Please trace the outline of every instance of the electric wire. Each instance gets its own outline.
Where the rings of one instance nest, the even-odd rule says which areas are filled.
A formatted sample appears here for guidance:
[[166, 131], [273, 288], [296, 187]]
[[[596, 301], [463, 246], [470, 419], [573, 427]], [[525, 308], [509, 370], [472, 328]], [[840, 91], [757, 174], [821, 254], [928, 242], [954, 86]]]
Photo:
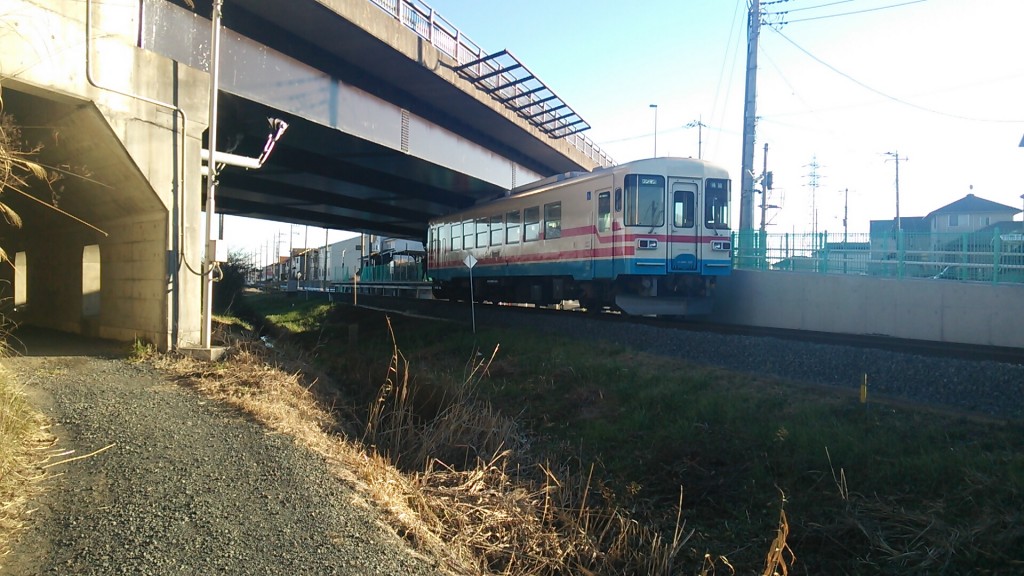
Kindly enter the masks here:
[[777, 34], [807, 56], [837, 74], [859, 86], [888, 100], [919, 110], [941, 116], [975, 122], [1016, 124], [1014, 123], [1024, 123], [1024, 120], [1012, 119], [1000, 119], [971, 117], [942, 111], [910, 102], [891, 95], [873, 87], [857, 79], [827, 63], [799, 45], [776, 28], [771, 27], [772, 31]]
[[[803, 18], [795, 20], [785, 20], [775, 23], [775, 25], [782, 26], [795, 23], [808, 21], [825, 19], [865, 13], [877, 11], [925, 2], [926, 0], [911, 0], [901, 3], [849, 12], [810, 17]], [[784, 16], [792, 11], [783, 11], [770, 14], [777, 16]]]

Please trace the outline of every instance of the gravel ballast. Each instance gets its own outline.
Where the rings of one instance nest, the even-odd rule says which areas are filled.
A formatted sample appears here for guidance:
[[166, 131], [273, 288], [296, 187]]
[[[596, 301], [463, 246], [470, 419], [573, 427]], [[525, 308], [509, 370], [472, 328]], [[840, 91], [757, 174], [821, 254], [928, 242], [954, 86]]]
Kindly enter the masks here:
[[[31, 403], [56, 423], [57, 448], [76, 451], [65, 458], [106, 450], [89, 457], [50, 468], [46, 495], [38, 502], [28, 530], [19, 536], [11, 556], [1, 559], [4, 574], [108, 574], [165, 575], [253, 574], [422, 575], [442, 573], [428, 560], [415, 555], [401, 539], [383, 525], [378, 514], [345, 482], [329, 474], [324, 459], [297, 445], [287, 436], [274, 434], [235, 411], [204, 398], [151, 369], [126, 362], [100, 343], [47, 334], [48, 341], [36, 349], [27, 341], [29, 353], [48, 354], [5, 359], [2, 364], [25, 386]], [[63, 340], [69, 349], [57, 353], [53, 339]]]
[[[476, 305], [475, 316], [478, 329], [511, 326], [576, 339], [607, 342], [630, 349], [754, 375], [857, 390], [864, 376], [868, 378], [869, 398], [881, 397], [971, 413], [997, 419], [1024, 420], [1024, 366], [1017, 364], [908, 353], [880, 348], [821, 343], [797, 339], [725, 334], [676, 328], [667, 322], [663, 326], [615, 321], [578, 312], [544, 313], [527, 309]], [[460, 322], [469, 322], [471, 314], [467, 303], [386, 299], [360, 296], [360, 303], [427, 315], [438, 315]]]

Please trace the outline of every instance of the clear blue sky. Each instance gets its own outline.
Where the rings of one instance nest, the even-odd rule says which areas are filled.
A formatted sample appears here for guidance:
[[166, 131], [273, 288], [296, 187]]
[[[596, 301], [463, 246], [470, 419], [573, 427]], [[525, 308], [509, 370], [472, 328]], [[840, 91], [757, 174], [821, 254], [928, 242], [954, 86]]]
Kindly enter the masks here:
[[[819, 231], [841, 231], [845, 188], [849, 190], [850, 232], [866, 232], [869, 220], [895, 217], [895, 164], [886, 151], [900, 154], [900, 216], [922, 216], [969, 193], [1021, 209], [1024, 123], [1024, 0], [788, 0], [764, 5], [769, 21], [789, 23], [762, 27], [759, 60], [755, 171], [761, 173], [763, 144], [769, 144], [768, 168], [774, 172], [776, 189], [768, 201], [783, 208], [769, 211], [770, 232], [811, 231], [814, 205]], [[702, 119], [703, 157], [725, 165], [734, 175], [734, 204], [739, 204], [747, 0], [588, 0], [434, 0], [427, 3], [488, 53], [508, 48], [593, 127], [586, 134], [620, 163], [654, 154], [655, 112], [649, 104], [657, 104], [657, 154], [697, 157], [699, 130], [684, 125]], [[814, 158], [820, 166], [817, 192], [812, 199], [809, 175]]]

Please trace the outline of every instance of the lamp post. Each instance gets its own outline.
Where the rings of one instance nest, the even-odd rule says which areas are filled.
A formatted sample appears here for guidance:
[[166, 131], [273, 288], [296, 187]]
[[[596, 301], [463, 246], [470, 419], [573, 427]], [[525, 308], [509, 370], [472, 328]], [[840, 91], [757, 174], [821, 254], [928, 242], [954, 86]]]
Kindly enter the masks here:
[[651, 104], [648, 106], [654, 110], [654, 157], [657, 157], [657, 120], [658, 104]]

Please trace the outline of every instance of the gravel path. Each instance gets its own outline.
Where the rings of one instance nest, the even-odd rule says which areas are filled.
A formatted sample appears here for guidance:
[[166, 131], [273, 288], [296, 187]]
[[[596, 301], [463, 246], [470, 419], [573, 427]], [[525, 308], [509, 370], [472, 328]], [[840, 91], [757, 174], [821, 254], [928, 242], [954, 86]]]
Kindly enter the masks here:
[[190, 390], [170, 382], [153, 370], [126, 363], [111, 345], [48, 333], [20, 335], [31, 355], [3, 360], [4, 366], [26, 384], [30, 402], [57, 423], [58, 446], [82, 455], [113, 445], [97, 455], [49, 469], [62, 474], [48, 480], [48, 495], [39, 502], [33, 525], [16, 542], [13, 555], [4, 559], [4, 574], [93, 574], [174, 575], [249, 574], [425, 575], [442, 573], [429, 561], [415, 556], [399, 538], [383, 526], [378, 516], [349, 486], [329, 475], [322, 459], [280, 435], [275, 435], [232, 410], [206, 400]]

